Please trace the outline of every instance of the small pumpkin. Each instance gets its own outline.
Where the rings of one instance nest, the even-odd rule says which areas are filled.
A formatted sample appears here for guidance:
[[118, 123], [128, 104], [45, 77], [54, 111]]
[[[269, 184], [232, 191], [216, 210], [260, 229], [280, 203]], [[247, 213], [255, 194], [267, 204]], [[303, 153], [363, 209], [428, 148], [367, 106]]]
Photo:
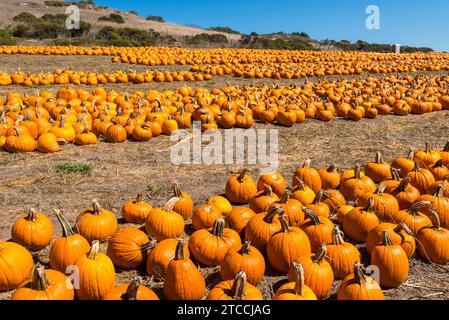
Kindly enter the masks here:
[[319, 172], [315, 169], [310, 167], [311, 163], [311, 162], [310, 158], [304, 164], [302, 168], [299, 168], [295, 171], [292, 183], [293, 187], [295, 187], [297, 182], [297, 178], [301, 179], [308, 186], [316, 193], [321, 189], [322, 189], [322, 183], [321, 178]]
[[75, 262], [75, 266], [78, 267], [79, 273], [79, 288], [75, 288], [76, 296], [81, 300], [101, 300], [116, 284], [116, 275], [113, 263], [108, 256], [100, 252], [100, 244], [98, 240], [93, 240], [90, 251], [86, 255], [82, 256]]
[[118, 228], [118, 224], [116, 216], [110, 211], [102, 208], [98, 200], [94, 199], [92, 202], [92, 208], [84, 209], [77, 218], [76, 225], [79, 233], [90, 242], [95, 240], [104, 241], [110, 237]]
[[152, 205], [144, 200], [142, 194], [138, 193], [136, 197], [125, 202], [122, 208], [122, 215], [126, 222], [136, 224], [141, 224], [145, 223], [147, 217], [153, 208]]
[[266, 173], [260, 176], [257, 182], [257, 188], [260, 192], [261, 191], [265, 190], [265, 185], [266, 185], [270, 186], [274, 193], [276, 193], [279, 197], [283, 195], [287, 186], [286, 180], [285, 179], [281, 174], [277, 172], [272, 172], [274, 173]]
[[33, 266], [33, 258], [29, 251], [19, 244], [12, 242], [4, 242], [0, 241], [0, 292], [12, 290], [18, 287], [24, 280], [28, 278]]
[[371, 178], [375, 183], [379, 183], [385, 180], [387, 180], [391, 178], [391, 168], [389, 164], [385, 162], [382, 161], [381, 153], [377, 151], [376, 155], [375, 160], [374, 162], [370, 162], [366, 164], [364, 169], [365, 173], [365, 175]]
[[326, 258], [331, 266], [334, 273], [335, 279], [342, 279], [354, 272], [354, 263], [361, 263], [361, 255], [357, 248], [353, 244], [344, 241], [344, 235], [338, 226], [335, 226], [332, 232], [332, 243], [327, 246], [327, 253]]
[[351, 201], [359, 200], [364, 194], [368, 193], [372, 193], [376, 190], [376, 186], [374, 182], [367, 176], [361, 176], [360, 166], [356, 166], [353, 177], [350, 178], [341, 183], [340, 191], [346, 200]]
[[245, 271], [241, 271], [236, 275], [234, 280], [226, 280], [219, 283], [213, 288], [210, 291], [207, 296], [206, 300], [263, 300], [262, 294], [258, 288], [247, 282], [247, 277]]
[[426, 194], [427, 190], [429, 189], [431, 185], [435, 183], [435, 179], [433, 175], [429, 170], [424, 168], [420, 168], [420, 167], [417, 162], [415, 162], [415, 166], [413, 170], [408, 173], [406, 176], [410, 178], [410, 182], [420, 193], [421, 194]]
[[292, 189], [293, 197], [304, 205], [306, 205], [312, 203], [315, 198], [316, 195], [314, 191], [302, 181], [303, 180], [297, 177], [294, 177], [294, 178], [296, 182], [293, 188]]
[[31, 251], [38, 251], [46, 247], [52, 240], [54, 232], [54, 226], [50, 219], [42, 213], [38, 212], [34, 209], [30, 209], [26, 215], [19, 218], [14, 224], [11, 231], [11, 236], [14, 242], [22, 245]]
[[230, 214], [233, 209], [232, 205], [231, 204], [225, 197], [219, 196], [215, 196], [210, 199], [209, 198], [208, 204], [213, 205], [221, 209], [222, 215], [226, 217], [226, 216]]
[[[163, 278], [170, 262], [174, 259], [178, 242], [181, 240], [173, 239], [167, 239], [157, 243], [150, 251], [146, 260], [146, 270], [149, 275], [159, 278]], [[188, 248], [184, 245], [184, 256], [186, 259], [190, 258], [190, 254]]]
[[331, 165], [331, 166], [319, 169], [318, 171], [322, 182], [322, 188], [325, 189], [338, 189], [341, 182], [341, 180], [340, 175], [336, 166], [335, 165]]
[[90, 246], [87, 240], [79, 234], [74, 233], [72, 228], [63, 213], [59, 210], [54, 210], [54, 213], [62, 227], [62, 236], [54, 241], [51, 247], [49, 255], [49, 263], [52, 269], [65, 273], [67, 271], [67, 267], [74, 265], [76, 261], [90, 250]]
[[[303, 266], [305, 274], [305, 284], [309, 286], [316, 295], [318, 299], [323, 299], [327, 297], [332, 287], [334, 280], [334, 274], [331, 265], [325, 259], [327, 252], [327, 246], [323, 243], [318, 252], [310, 256], [303, 256], [296, 259], [295, 262]], [[295, 281], [296, 271], [293, 264], [291, 264], [288, 276], [289, 283]]]
[[417, 201], [426, 201], [432, 203], [429, 209], [430, 209], [437, 213], [439, 217], [442, 228], [449, 228], [449, 199], [443, 195], [443, 191], [444, 185], [440, 184], [432, 195], [423, 195], [419, 197]]
[[223, 218], [219, 218], [215, 222], [211, 230], [201, 229], [194, 232], [189, 239], [189, 251], [194, 256], [197, 261], [206, 266], [215, 266], [220, 264], [223, 260], [229, 248], [240, 243], [240, 235], [235, 231], [225, 227], [225, 222]]
[[293, 267], [295, 271], [294, 276], [294, 282], [287, 283], [279, 288], [273, 298], [273, 300], [318, 300], [315, 294], [312, 289], [305, 284], [305, 276], [303, 267], [299, 264], [293, 261]]
[[374, 279], [364, 274], [363, 265], [359, 263], [354, 263], [354, 273], [347, 276], [344, 279], [341, 283], [338, 289], [337, 298], [339, 300], [385, 300], [384, 295], [380, 286]]
[[49, 269], [45, 270], [41, 265], [37, 265], [34, 269], [31, 277], [23, 283], [21, 285], [14, 293], [11, 300], [74, 300], [74, 289], [68, 278], [62, 273], [58, 271]]
[[245, 239], [251, 242], [253, 246], [257, 248], [261, 253], [265, 253], [267, 244], [273, 234], [274, 234], [282, 229], [281, 224], [279, 220], [279, 215], [283, 213], [282, 208], [276, 206], [271, 208], [270, 208], [268, 212], [258, 214], [251, 218], [245, 228]]
[[267, 244], [267, 255], [271, 266], [276, 270], [283, 273], [288, 273], [290, 265], [294, 260], [301, 256], [311, 254], [311, 244], [307, 235], [304, 231], [297, 227], [289, 227], [287, 222], [284, 216], [280, 214], [279, 219], [282, 227], [281, 230], [272, 235]]
[[233, 280], [241, 270], [246, 273], [248, 282], [253, 285], [257, 286], [264, 276], [265, 270], [265, 261], [263, 256], [258, 249], [250, 245], [250, 241], [245, 241], [245, 243], [241, 245], [241, 244], [231, 247], [227, 252], [220, 266], [220, 273], [223, 280]]
[[271, 187], [269, 185], [265, 185], [263, 190], [258, 192], [254, 197], [249, 200], [249, 205], [252, 210], [257, 213], [266, 212], [270, 206], [274, 203], [279, 201], [280, 200], [277, 194], [273, 192]]
[[186, 220], [192, 216], [193, 212], [193, 201], [191, 197], [188, 193], [182, 191], [179, 185], [178, 181], [174, 181], [173, 184], [173, 189], [174, 195], [178, 200], [175, 204], [173, 208], [173, 211], [177, 212], [179, 214]]
[[240, 233], [244, 233], [244, 230], [250, 219], [256, 215], [254, 211], [247, 207], [240, 206], [232, 209], [232, 211], [225, 217], [226, 221], [229, 225], [230, 228], [236, 231], [240, 234]]
[[222, 217], [222, 212], [220, 208], [214, 205], [208, 204], [204, 204], [196, 209], [192, 217], [192, 224], [195, 230], [208, 229], [212, 227], [214, 223], [217, 219]]
[[431, 261], [431, 262], [443, 265], [449, 262], [449, 230], [441, 227], [439, 217], [437, 213], [431, 210], [430, 209], [429, 213], [432, 218], [433, 225], [421, 228], [417, 234], [418, 250], [418, 254], [424, 259]]
[[323, 243], [328, 244], [332, 242], [332, 232], [334, 225], [330, 220], [324, 217], [318, 216], [314, 211], [307, 208], [303, 206], [303, 210], [307, 217], [300, 226], [307, 236], [310, 242], [312, 252], [317, 252], [320, 248]]
[[149, 252], [156, 244], [156, 240], [152, 239], [150, 240], [146, 234], [140, 230], [132, 227], [123, 227], [125, 228], [118, 229], [111, 237], [108, 243], [107, 254], [114, 264], [116, 266], [124, 270], [138, 269], [144, 262]]
[[[420, 229], [425, 227], [432, 226], [432, 222], [430, 218], [426, 214], [432, 203], [424, 201], [420, 201], [415, 203], [408, 209], [399, 211], [395, 216], [395, 222], [399, 223], [403, 223], [411, 230], [413, 234], [417, 235]], [[423, 213], [422, 209], [426, 209]]]
[[401, 246], [392, 242], [389, 230], [383, 230], [381, 234], [381, 243], [372, 249], [371, 258], [371, 265], [374, 265], [378, 267], [380, 272], [380, 283], [383, 287], [390, 288], [397, 288], [407, 279], [409, 271], [409, 264], [407, 254]]
[[374, 203], [374, 198], [369, 198], [365, 206], [366, 207], [357, 207], [352, 210], [346, 214], [343, 223], [343, 227], [344, 231], [348, 237], [356, 241], [361, 242], [365, 242], [369, 232], [380, 223], [380, 221], [373, 209]]
[[151, 210], [147, 217], [145, 224], [145, 229], [147, 233], [153, 237], [158, 241], [170, 238], [179, 238], [182, 234], [184, 230], [184, 221], [183, 217], [173, 210], [174, 205], [178, 202], [179, 198], [175, 197], [169, 200], [163, 208], [155, 208]]
[[132, 301], [140, 300], [144, 300], [148, 301], [155, 300], [159, 300], [159, 298], [154, 292], [154, 291], [142, 285], [142, 279], [139, 277], [136, 278], [129, 283], [125, 283], [118, 286], [110, 290], [103, 298], [103, 300], [115, 301], [126, 300], [134, 300]]
[[172, 300], [199, 300], [203, 298], [206, 290], [205, 281], [201, 274], [192, 261], [184, 256], [184, 245], [182, 241], [179, 241], [177, 245], [174, 259], [169, 264], [165, 273], [163, 290], [166, 298]]
[[226, 185], [225, 192], [226, 196], [231, 203], [244, 204], [248, 203], [251, 198], [257, 193], [257, 189], [256, 185], [251, 177], [247, 173], [250, 171], [244, 168], [240, 173], [231, 177], [228, 181]]
[[404, 210], [409, 208], [420, 196], [420, 192], [415, 187], [410, 184], [410, 177], [405, 177], [399, 184], [397, 187], [388, 188], [384, 191], [395, 197], [398, 203], [400, 210]]

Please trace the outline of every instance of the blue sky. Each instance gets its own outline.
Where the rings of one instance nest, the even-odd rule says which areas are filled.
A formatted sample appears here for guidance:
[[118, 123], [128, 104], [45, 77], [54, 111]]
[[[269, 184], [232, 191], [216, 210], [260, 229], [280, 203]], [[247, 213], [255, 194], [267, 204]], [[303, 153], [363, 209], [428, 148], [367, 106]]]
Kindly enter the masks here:
[[[163, 16], [167, 21], [204, 27], [219, 26], [227, 26], [242, 32], [247, 33], [254, 31], [258, 33], [268, 33], [280, 31], [289, 32], [306, 32], [313, 38], [321, 40], [326, 39], [340, 40], [344, 39], [352, 41], [361, 40], [379, 43], [399, 43], [407, 45], [432, 47], [437, 50], [449, 51], [449, 25], [448, 21], [449, 7], [449, 0], [433, 0], [429, 1], [415, 0], [312, 0], [308, 1], [294, 0], [167, 0], [93, 0], [97, 4], [104, 5], [123, 10], [136, 10], [141, 16], [154, 15]], [[365, 26], [366, 15], [365, 10], [367, 5], [378, 5], [380, 12], [381, 30], [368, 30]]]

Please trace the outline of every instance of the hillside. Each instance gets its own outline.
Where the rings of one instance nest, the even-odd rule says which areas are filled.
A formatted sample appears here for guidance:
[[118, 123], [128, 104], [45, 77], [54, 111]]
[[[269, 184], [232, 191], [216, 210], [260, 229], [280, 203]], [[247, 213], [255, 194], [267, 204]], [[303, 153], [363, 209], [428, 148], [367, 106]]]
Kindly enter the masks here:
[[[80, 7], [81, 19], [92, 25], [92, 32], [96, 32], [103, 27], [108, 26], [117, 27], [121, 26], [116, 23], [104, 21], [97, 21], [100, 17], [108, 15], [112, 13], [116, 13], [122, 16], [125, 22], [122, 26], [144, 30], [153, 30], [164, 35], [169, 35], [176, 38], [201, 34], [219, 34], [216, 32], [188, 26], [184, 26], [166, 22], [147, 21], [144, 17], [137, 16], [127, 12], [88, 4]], [[49, 6], [45, 4], [46, 0], [1, 0], [0, 7], [0, 29], [12, 25], [18, 25], [12, 18], [23, 12], [27, 12], [39, 17], [48, 14], [65, 14], [65, 7]], [[239, 41], [240, 35], [234, 34], [225, 34], [230, 41]]]

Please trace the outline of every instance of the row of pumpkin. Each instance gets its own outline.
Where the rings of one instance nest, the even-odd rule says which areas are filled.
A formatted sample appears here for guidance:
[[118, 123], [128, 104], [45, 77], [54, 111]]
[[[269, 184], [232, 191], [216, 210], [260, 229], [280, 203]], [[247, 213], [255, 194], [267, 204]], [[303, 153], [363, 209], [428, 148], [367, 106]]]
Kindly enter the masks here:
[[201, 130], [229, 129], [235, 127], [250, 129], [257, 121], [264, 123], [275, 123], [289, 127], [312, 118], [330, 122], [335, 116], [356, 121], [366, 118], [372, 119], [380, 115], [396, 115], [421, 114], [449, 109], [448, 77], [406, 77], [399, 78], [392, 77], [380, 79], [370, 78], [359, 80], [324, 81], [317, 83], [307, 83], [299, 87], [294, 85], [289, 87], [245, 86], [241, 87], [233, 86], [211, 89], [182, 87], [175, 91], [151, 91], [146, 93], [138, 91], [130, 95], [114, 91], [107, 91], [100, 87], [89, 92], [68, 87], [60, 89], [56, 95], [48, 91], [41, 91], [39, 95], [23, 96], [15, 92], [10, 92], [4, 101], [0, 98], [0, 147], [10, 152], [59, 152], [60, 144], [73, 142], [79, 145], [97, 144], [99, 136], [112, 143], [121, 143], [128, 139], [136, 141], [146, 141], [161, 134], [169, 135], [178, 129], [190, 128], [195, 120], [201, 123]]
[[[223, 280], [208, 293], [208, 299], [261, 299], [262, 295], [257, 287], [266, 273], [266, 263], [280, 274], [288, 275], [289, 282], [277, 291], [272, 299], [327, 299], [335, 280], [343, 279], [337, 293], [337, 299], [384, 299], [382, 288], [396, 288], [406, 281], [409, 271], [409, 259], [417, 253], [421, 258], [432, 263], [445, 264], [449, 262], [449, 185], [448, 152], [427, 149], [414, 152], [412, 158], [395, 158], [391, 165], [382, 161], [378, 154], [375, 161], [367, 163], [362, 171], [360, 166], [340, 173], [334, 166], [317, 169], [312, 168], [309, 161], [295, 171], [290, 189], [280, 173], [263, 174], [256, 183], [246, 170], [231, 176], [226, 184], [224, 196], [215, 196], [195, 209], [192, 197], [181, 189], [176, 181], [173, 185], [173, 196], [163, 208], [155, 208], [140, 195], [126, 202], [121, 209], [125, 222], [144, 226], [145, 232], [133, 226], [119, 227], [115, 214], [104, 208], [94, 199], [92, 207], [81, 212], [73, 229], [60, 210], [54, 210], [64, 233], [52, 243], [49, 255], [50, 270], [38, 265], [33, 270], [33, 260], [28, 250], [39, 251], [51, 244], [54, 233], [53, 224], [47, 216], [34, 210], [17, 220], [12, 227], [12, 242], [0, 242], [0, 291], [16, 289], [12, 297], [18, 299], [73, 299], [75, 292], [78, 299], [101, 299], [114, 297], [118, 299], [157, 299], [152, 291], [135, 281], [116, 287], [116, 272], [114, 266], [122, 270], [145, 268], [149, 275], [163, 280], [164, 297], [168, 299], [202, 299], [206, 292], [205, 279], [192, 260], [205, 267], [220, 266], [220, 273]], [[354, 243], [365, 244], [367, 253], [371, 256], [371, 264], [379, 268], [380, 278], [376, 280], [364, 274], [361, 255]], [[67, 288], [65, 272], [75, 265], [79, 271], [79, 288]], [[186, 219], [191, 222], [195, 231], [188, 237], [185, 232]], [[99, 241], [108, 241], [107, 255], [100, 252]], [[32, 268], [33, 276], [28, 278]]]

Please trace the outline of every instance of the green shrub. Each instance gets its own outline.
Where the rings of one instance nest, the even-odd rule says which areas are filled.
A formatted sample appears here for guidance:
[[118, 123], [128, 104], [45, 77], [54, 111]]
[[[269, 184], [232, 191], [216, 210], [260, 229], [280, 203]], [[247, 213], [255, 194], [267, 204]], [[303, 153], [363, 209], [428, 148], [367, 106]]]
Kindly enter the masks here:
[[189, 37], [187, 39], [187, 43], [194, 45], [209, 44], [225, 44], [229, 43], [228, 39], [225, 35], [221, 34], [209, 34], [204, 33]]
[[124, 24], [125, 22], [125, 21], [121, 15], [113, 13], [110, 14], [106, 16], [102, 16], [98, 18], [98, 21], [105, 21], [112, 22], [120, 24]]
[[78, 163], [66, 163], [62, 164], [59, 164], [54, 166], [54, 170], [59, 173], [70, 174], [76, 173], [85, 174], [89, 174], [92, 170], [93, 169], [93, 165], [92, 164]]
[[14, 17], [13, 16], [13, 21], [18, 22], [30, 23], [34, 22], [37, 18], [32, 14], [27, 12], [23, 12], [18, 15]]
[[105, 45], [124, 46], [151, 46], [157, 43], [160, 44], [166, 44], [168, 45], [176, 43], [176, 41], [173, 37], [169, 36], [164, 36], [152, 30], [146, 31], [138, 29], [132, 28], [120, 28], [120, 29], [107, 26], [100, 29], [96, 36], [96, 39], [101, 41], [101, 43]]
[[65, 1], [45, 1], [45, 5], [49, 6], [58, 7], [64, 7], [69, 5], [70, 4], [63, 2]]
[[232, 34], [241, 34], [241, 33], [228, 27], [222, 27], [216, 26], [218, 27], [211, 27], [207, 29], [209, 30], [218, 32], [222, 32]]
[[162, 18], [164, 17], [158, 16], [149, 16], [145, 19], [148, 21], [163, 22], [164, 22], [166, 21]]

